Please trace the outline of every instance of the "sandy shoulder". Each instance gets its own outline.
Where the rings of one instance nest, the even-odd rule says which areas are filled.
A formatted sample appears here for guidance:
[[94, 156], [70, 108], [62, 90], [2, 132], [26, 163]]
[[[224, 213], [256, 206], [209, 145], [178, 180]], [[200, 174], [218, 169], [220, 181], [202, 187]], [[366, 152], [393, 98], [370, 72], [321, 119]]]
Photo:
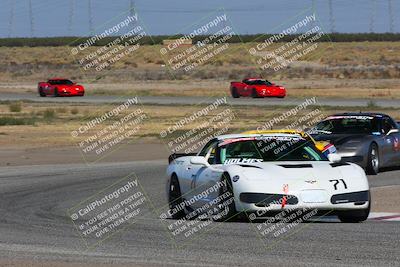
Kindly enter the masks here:
[[371, 193], [372, 203], [371, 210], [374, 212], [387, 212], [400, 213], [400, 204], [399, 206], [400, 200], [400, 185], [392, 185], [394, 186], [389, 186], [374, 188], [371, 189]]
[[81, 150], [77, 146], [57, 147], [35, 147], [31, 148], [9, 147], [0, 149], [0, 167], [5, 166], [43, 165], [60, 164], [89, 163], [98, 162], [98, 163], [113, 162], [123, 162], [147, 160], [154, 160], [165, 159], [167, 164], [168, 156], [171, 154], [166, 145], [161, 143], [156, 143], [144, 144], [137, 143], [133, 144], [126, 144], [122, 145], [117, 149], [109, 151], [100, 157], [87, 156], [83, 155]]

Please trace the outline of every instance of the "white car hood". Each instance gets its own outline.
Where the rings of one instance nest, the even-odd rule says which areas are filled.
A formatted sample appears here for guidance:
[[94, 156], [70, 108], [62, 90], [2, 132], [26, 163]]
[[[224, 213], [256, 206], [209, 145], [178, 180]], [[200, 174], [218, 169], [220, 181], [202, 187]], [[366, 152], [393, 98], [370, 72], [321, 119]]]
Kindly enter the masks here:
[[[234, 164], [241, 167], [241, 171], [245, 176], [258, 179], [279, 179], [286, 180], [305, 179], [314, 178], [320, 180], [325, 180], [347, 178], [364, 178], [365, 176], [360, 168], [352, 164], [341, 165], [328, 162], [317, 162], [303, 161], [295, 162], [291, 161], [289, 162], [282, 161], [278, 162], [265, 162], [246, 164]], [[232, 165], [224, 165], [228, 168], [232, 168]]]

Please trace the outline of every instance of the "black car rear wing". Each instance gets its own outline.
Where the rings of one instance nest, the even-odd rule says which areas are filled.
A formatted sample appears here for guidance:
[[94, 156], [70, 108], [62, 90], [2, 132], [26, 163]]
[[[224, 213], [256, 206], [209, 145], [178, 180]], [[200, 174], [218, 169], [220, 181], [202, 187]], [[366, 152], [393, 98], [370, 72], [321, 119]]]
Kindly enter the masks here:
[[175, 153], [171, 154], [168, 158], [168, 162], [169, 164], [174, 160], [180, 157], [189, 156], [195, 156], [198, 154], [196, 153]]

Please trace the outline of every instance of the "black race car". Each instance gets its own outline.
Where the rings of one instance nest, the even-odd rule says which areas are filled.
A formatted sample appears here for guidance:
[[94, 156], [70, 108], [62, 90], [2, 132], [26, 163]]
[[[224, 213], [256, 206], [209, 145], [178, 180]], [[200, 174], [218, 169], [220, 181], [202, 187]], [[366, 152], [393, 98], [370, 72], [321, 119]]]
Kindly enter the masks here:
[[310, 132], [313, 138], [318, 141], [330, 141], [336, 148], [338, 153], [342, 158], [343, 162], [352, 162], [357, 164], [364, 168], [368, 174], [377, 174], [380, 168], [387, 167], [396, 167], [400, 166], [400, 129], [399, 124], [386, 114], [376, 113], [342, 113], [329, 116], [315, 126]]

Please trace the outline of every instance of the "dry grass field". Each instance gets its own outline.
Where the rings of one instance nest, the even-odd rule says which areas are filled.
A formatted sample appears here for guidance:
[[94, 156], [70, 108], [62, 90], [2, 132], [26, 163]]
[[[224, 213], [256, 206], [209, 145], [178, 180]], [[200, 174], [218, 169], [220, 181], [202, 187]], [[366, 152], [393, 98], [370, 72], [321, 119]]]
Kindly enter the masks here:
[[[80, 141], [71, 137], [71, 132], [95, 118], [114, 108], [112, 105], [94, 105], [84, 104], [80, 105], [58, 104], [56, 108], [50, 103], [3, 102], [0, 105], [0, 144], [3, 148], [12, 147], [23, 147], [27, 148], [40, 147], [71, 146]], [[131, 139], [140, 138], [140, 143], [147, 143], [160, 142], [160, 132], [173, 125], [180, 120], [205, 107], [203, 106], [181, 106], [145, 105], [141, 109], [150, 118], [144, 121], [138, 134], [134, 135]], [[230, 106], [223, 106], [223, 109], [231, 109], [236, 118], [229, 123], [229, 132], [239, 132], [247, 130], [256, 129], [275, 117], [280, 116], [291, 107], [285, 106], [251, 107]], [[361, 109], [343, 109], [331, 107], [309, 107], [279, 124], [275, 128], [284, 128], [317, 109], [323, 117], [335, 112], [348, 111], [357, 111]], [[388, 109], [376, 107], [367, 111], [383, 112], [392, 115], [395, 119], [400, 120], [400, 109]], [[202, 118], [184, 126], [178, 133], [192, 129], [201, 124]], [[114, 123], [115, 119], [106, 120], [105, 125], [110, 125]], [[208, 118], [214, 116], [216, 112], [208, 114]], [[129, 111], [125, 111], [120, 117], [124, 115]]]
[[161, 45], [148, 45], [140, 47], [137, 51], [124, 57], [107, 69], [100, 71], [91, 70], [85, 71], [78, 62], [79, 59], [98, 48], [92, 47], [74, 57], [70, 51], [72, 47], [0, 47], [0, 91], [5, 92], [36, 92], [36, 83], [49, 77], [58, 76], [67, 77], [87, 85], [87, 94], [128, 95], [204, 96], [218, 96], [226, 94], [229, 88], [229, 80], [239, 80], [246, 76], [261, 76], [287, 87], [289, 96], [296, 97], [312, 96], [327, 97], [343, 97], [345, 92], [346, 97], [359, 98], [380, 98], [395, 99], [400, 97], [400, 42], [356, 42], [352, 43], [319, 43], [315, 53], [301, 58], [282, 71], [262, 71], [255, 62], [255, 57], [251, 57], [247, 51], [256, 43], [236, 44], [230, 44], [227, 50], [191, 71], [171, 71], [166, 62], [168, 58], [160, 55]]

